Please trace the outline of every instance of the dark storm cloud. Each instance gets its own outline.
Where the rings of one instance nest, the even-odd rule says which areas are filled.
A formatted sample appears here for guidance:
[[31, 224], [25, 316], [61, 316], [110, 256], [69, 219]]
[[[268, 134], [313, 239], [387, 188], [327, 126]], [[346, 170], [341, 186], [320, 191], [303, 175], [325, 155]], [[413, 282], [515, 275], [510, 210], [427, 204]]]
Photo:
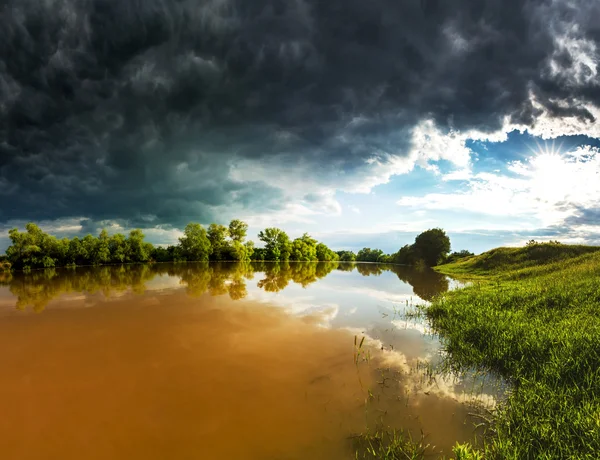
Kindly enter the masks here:
[[530, 103], [530, 92], [555, 116], [574, 115], [589, 122], [594, 121], [584, 104], [597, 103], [600, 97], [595, 70], [578, 64], [577, 75], [569, 70], [579, 61], [572, 48], [557, 45], [556, 37], [564, 36], [599, 43], [598, 2], [495, 0], [377, 0], [203, 0], [10, 0], [3, 2], [0, 20], [0, 221], [77, 216], [145, 222], [143, 216], [155, 215], [154, 222], [181, 225], [191, 219], [205, 221], [216, 218], [215, 208], [239, 205], [251, 210], [277, 209], [285, 205], [281, 191], [263, 184], [234, 181], [229, 178], [230, 164], [241, 159], [287, 164], [291, 170], [297, 162], [315, 165], [313, 174], [323, 182], [340, 169], [351, 175], [376, 154], [401, 154], [409, 149], [410, 131], [421, 119], [431, 118], [443, 129], [496, 130], [507, 114], [513, 121], [532, 125], [539, 113]]

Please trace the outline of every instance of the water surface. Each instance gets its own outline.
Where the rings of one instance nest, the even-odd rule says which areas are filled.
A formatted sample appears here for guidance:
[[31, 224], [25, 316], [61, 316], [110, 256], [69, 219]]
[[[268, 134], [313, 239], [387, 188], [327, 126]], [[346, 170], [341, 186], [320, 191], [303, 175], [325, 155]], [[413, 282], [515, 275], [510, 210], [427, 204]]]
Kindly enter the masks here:
[[[425, 434], [432, 456], [447, 453], [456, 441], [472, 440], [475, 430], [466, 402], [474, 395], [493, 404], [485, 388], [474, 391], [471, 384], [455, 379], [429, 378], [422, 364], [439, 359], [440, 344], [435, 337], [423, 334], [425, 322], [405, 320], [403, 311], [452, 287], [452, 280], [430, 271], [417, 271], [407, 267], [360, 264], [263, 263], [223, 264], [168, 264], [52, 270], [0, 276], [0, 411], [0, 451], [6, 459], [165, 459], [354, 459], [352, 437], [359, 433], [385, 427], [409, 430], [415, 437]], [[360, 350], [354, 345], [366, 337]]]

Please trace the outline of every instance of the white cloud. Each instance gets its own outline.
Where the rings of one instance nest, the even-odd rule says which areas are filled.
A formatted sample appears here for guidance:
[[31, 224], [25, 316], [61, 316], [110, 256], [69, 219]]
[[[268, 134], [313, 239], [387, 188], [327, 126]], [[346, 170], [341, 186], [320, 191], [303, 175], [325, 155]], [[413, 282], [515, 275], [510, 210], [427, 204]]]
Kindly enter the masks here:
[[577, 225], [577, 224], [567, 228], [556, 228], [556, 234], [549, 235], [545, 233], [537, 236], [535, 231], [526, 237], [519, 237], [505, 244], [509, 246], [519, 247], [525, 245], [531, 238], [539, 242], [547, 242], [553, 240], [558, 240], [564, 244], [593, 244], [600, 245], [600, 224], [594, 225]]
[[[490, 135], [473, 132], [460, 133], [455, 131], [445, 134], [436, 127], [433, 121], [425, 120], [416, 126], [411, 133], [413, 147], [408, 151], [385, 151], [377, 150], [359, 167], [349, 172], [340, 167], [337, 171], [316, 171], [314, 162], [300, 157], [288, 157], [281, 155], [279, 160], [267, 162], [236, 158], [229, 163], [229, 179], [242, 183], [259, 181], [281, 190], [285, 201], [303, 206], [315, 214], [340, 215], [342, 208], [335, 197], [336, 191], [364, 194], [371, 193], [374, 187], [388, 183], [392, 176], [408, 174], [417, 166], [432, 172], [437, 175], [441, 174], [436, 161], [445, 160], [466, 171], [470, 169], [471, 150], [465, 146], [468, 139], [502, 140], [506, 137], [504, 133]], [[352, 136], [342, 131], [338, 137], [351, 148]], [[350, 128], [367, 120], [357, 117], [349, 124]], [[314, 198], [309, 201], [305, 199], [307, 192]], [[287, 138], [285, 133], [280, 133], [278, 137]], [[271, 219], [280, 223], [283, 219]], [[356, 208], [348, 208], [355, 212]]]
[[309, 224], [314, 223], [313, 217], [317, 214], [317, 212], [302, 204], [294, 203], [287, 203], [282, 210], [274, 211], [269, 211], [258, 214], [248, 215], [240, 214], [240, 218], [246, 222], [251, 228], [261, 228], [278, 226], [290, 223], [302, 223]]
[[378, 222], [374, 223], [366, 222], [364, 227], [358, 223], [350, 229], [335, 231], [326, 231], [314, 232], [312, 236], [323, 238], [348, 235], [350, 236], [361, 235], [375, 235], [396, 232], [419, 232], [428, 225], [434, 224], [436, 221], [432, 219], [424, 219], [420, 220], [408, 219], [404, 222]]
[[447, 160], [460, 167], [465, 168], [470, 164], [471, 150], [465, 146], [470, 133], [462, 133], [455, 131], [445, 134], [440, 131], [430, 119], [422, 122], [414, 129], [412, 138], [413, 146], [410, 156], [419, 165], [426, 169], [431, 161]]
[[[324, 220], [342, 215], [342, 207], [336, 196], [336, 192], [372, 194], [374, 187], [388, 183], [392, 176], [408, 174], [418, 166], [434, 173], [445, 183], [457, 183], [462, 189], [455, 193], [431, 193], [424, 196], [406, 196], [397, 203], [420, 211], [433, 210], [463, 210], [499, 218], [527, 216], [531, 228], [541, 225], [552, 225], [569, 216], [575, 205], [586, 205], [590, 203], [590, 195], [599, 191], [590, 183], [599, 182], [597, 175], [598, 155], [596, 151], [587, 152], [591, 159], [577, 158], [577, 152], [559, 155], [549, 152], [545, 155], [536, 154], [528, 162], [508, 164], [510, 174], [498, 172], [474, 174], [473, 168], [479, 158], [467, 145], [469, 141], [506, 142], [510, 131], [528, 132], [545, 140], [567, 134], [582, 134], [600, 138], [600, 124], [588, 123], [577, 117], [553, 117], [530, 93], [532, 105], [541, 113], [533, 128], [512, 124], [506, 116], [502, 129], [488, 134], [474, 130], [442, 132], [431, 120], [423, 120], [412, 130], [412, 148], [408, 151], [375, 151], [363, 165], [352, 170], [345, 170], [341, 164], [339, 170], [315, 170], [314, 160], [281, 155], [278, 161], [264, 162], [238, 158], [230, 162], [230, 179], [240, 182], [258, 181], [281, 190], [283, 210], [245, 216], [242, 208], [236, 215], [247, 220], [251, 227], [275, 226], [296, 223], [321, 225]], [[353, 234], [372, 234], [393, 231], [421, 231], [424, 226], [440, 223], [431, 219], [407, 223], [390, 223], [381, 218], [380, 223], [367, 229], [360, 229], [353, 223]], [[369, 122], [366, 118], [355, 117], [338, 136], [352, 148], [352, 130], [355, 126]], [[581, 59], [589, 64], [592, 50], [581, 44], [565, 44], [583, 50]], [[457, 169], [446, 173], [440, 171], [440, 161], [448, 162]], [[600, 110], [588, 105], [589, 112], [600, 119]], [[346, 208], [357, 215], [361, 210], [350, 204]]]
[[[178, 242], [179, 238], [183, 236], [184, 233], [178, 229], [174, 228], [161, 228], [160, 226], [154, 227], [144, 228], [143, 231], [147, 239], [151, 241], [159, 241], [164, 244], [164, 242]], [[110, 230], [106, 229], [110, 232], [111, 234]]]
[[462, 181], [471, 179], [473, 176], [471, 169], [467, 168], [458, 169], [446, 174], [441, 176], [442, 181]]
[[397, 202], [400, 206], [439, 210], [460, 210], [495, 216], [512, 217], [536, 217], [543, 226], [556, 225], [575, 213], [577, 208], [588, 208], [600, 205], [600, 150], [587, 146], [568, 153], [542, 152], [531, 157], [525, 162], [515, 162], [508, 165], [509, 171], [518, 177], [513, 177], [499, 173], [479, 173], [468, 179], [465, 188], [454, 193], [432, 193], [422, 196], [410, 196], [402, 198]]

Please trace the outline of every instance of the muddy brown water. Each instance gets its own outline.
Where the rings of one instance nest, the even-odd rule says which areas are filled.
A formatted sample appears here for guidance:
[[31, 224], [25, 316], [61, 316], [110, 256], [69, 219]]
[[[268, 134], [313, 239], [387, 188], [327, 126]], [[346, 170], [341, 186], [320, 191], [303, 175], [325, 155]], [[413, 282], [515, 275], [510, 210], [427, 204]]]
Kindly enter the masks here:
[[[401, 267], [354, 264], [262, 264], [200, 264], [109, 267], [43, 271], [0, 276], [0, 451], [3, 459], [354, 459], [353, 436], [371, 429], [387, 428], [408, 430], [415, 439], [424, 434], [432, 458], [449, 453], [455, 442], [473, 440], [475, 429], [468, 400], [474, 395], [494, 403], [483, 387], [476, 391], [463, 381], [428, 377], [421, 364], [438, 358], [440, 345], [436, 338], [423, 334], [424, 322], [403, 320], [403, 310], [449, 288], [453, 282], [440, 275]], [[358, 353], [353, 341], [366, 338]]]

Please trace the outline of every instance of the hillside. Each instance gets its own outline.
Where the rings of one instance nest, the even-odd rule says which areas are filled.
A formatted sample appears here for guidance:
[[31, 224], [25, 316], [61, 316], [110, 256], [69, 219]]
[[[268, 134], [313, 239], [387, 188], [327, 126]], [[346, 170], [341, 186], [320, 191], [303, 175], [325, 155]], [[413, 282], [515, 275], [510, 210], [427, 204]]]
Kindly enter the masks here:
[[498, 275], [505, 272], [543, 266], [559, 262], [565, 262], [571, 259], [587, 254], [600, 252], [600, 246], [568, 245], [553, 243], [537, 243], [515, 248], [504, 247], [496, 248], [476, 256], [464, 258], [457, 262], [438, 266], [436, 270], [448, 274], [471, 277]]

